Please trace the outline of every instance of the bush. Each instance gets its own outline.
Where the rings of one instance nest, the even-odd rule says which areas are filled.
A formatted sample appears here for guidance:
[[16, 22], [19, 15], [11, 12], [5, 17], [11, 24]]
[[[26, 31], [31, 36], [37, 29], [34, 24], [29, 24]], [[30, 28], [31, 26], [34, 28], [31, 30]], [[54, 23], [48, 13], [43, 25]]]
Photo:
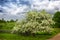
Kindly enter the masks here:
[[51, 33], [53, 29], [52, 30], [52, 26], [54, 23], [52, 20], [52, 19], [51, 15], [44, 11], [39, 12], [33, 11], [31, 11], [26, 14], [26, 19], [25, 19], [21, 21], [16, 23], [15, 27], [13, 28], [12, 33], [17, 32], [21, 33], [25, 33], [29, 35], [30, 34], [32, 34], [41, 33], [39, 34], [44, 33]]

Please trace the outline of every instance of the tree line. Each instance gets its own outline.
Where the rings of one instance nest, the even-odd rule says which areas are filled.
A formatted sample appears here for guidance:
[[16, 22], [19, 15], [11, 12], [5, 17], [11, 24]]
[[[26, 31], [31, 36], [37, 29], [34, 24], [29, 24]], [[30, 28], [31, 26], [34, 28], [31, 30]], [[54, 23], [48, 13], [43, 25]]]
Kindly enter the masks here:
[[19, 19], [13, 20], [14, 19], [8, 20], [6, 22], [6, 19], [5, 21], [3, 17], [1, 20], [0, 18], [0, 23], [12, 22], [15, 22]]

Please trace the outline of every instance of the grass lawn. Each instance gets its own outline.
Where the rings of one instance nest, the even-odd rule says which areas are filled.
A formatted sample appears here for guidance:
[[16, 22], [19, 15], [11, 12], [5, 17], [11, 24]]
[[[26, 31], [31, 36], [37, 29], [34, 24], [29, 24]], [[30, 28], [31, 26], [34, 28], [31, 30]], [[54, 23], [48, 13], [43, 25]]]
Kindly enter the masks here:
[[[26, 36], [14, 34], [4, 33], [0, 33], [0, 40], [46, 40], [54, 36], [56, 34], [50, 35], [42, 35], [30, 36]], [[57, 33], [55, 34], [60, 33], [60, 28], [56, 28], [54, 29], [56, 32]]]
[[60, 28], [55, 28], [53, 29], [57, 32], [55, 33], [60, 33]]
[[2, 33], [0, 33], [0, 40], [44, 40], [48, 39], [53, 35], [44, 35], [32, 36], [25, 36], [14, 34]]

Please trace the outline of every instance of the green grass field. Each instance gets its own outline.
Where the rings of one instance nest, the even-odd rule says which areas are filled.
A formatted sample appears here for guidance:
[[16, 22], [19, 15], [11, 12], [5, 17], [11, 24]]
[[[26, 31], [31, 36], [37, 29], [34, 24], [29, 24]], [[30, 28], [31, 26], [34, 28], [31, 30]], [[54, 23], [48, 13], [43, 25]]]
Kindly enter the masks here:
[[[46, 40], [54, 36], [55, 34], [51, 35], [42, 35], [30, 36], [26, 36], [15, 34], [4, 33], [0, 33], [0, 40]], [[57, 34], [60, 33], [60, 28], [55, 28], [56, 33]]]
[[51, 35], [44, 35], [32, 36], [25, 36], [14, 34], [2, 33], [0, 33], [0, 39], [3, 40], [46, 40], [50, 38], [51, 37], [53, 36]]
[[[25, 36], [16, 34], [4, 33], [0, 33], [0, 40], [46, 40], [54, 36], [55, 34], [50, 35], [46, 34], [48, 35], [42, 35], [30, 36]], [[13, 22], [10, 23], [2, 24], [3, 25], [2, 30], [11, 30], [15, 23]], [[54, 29], [57, 35], [59, 32], [60, 34], [60, 28], [54, 28]]]

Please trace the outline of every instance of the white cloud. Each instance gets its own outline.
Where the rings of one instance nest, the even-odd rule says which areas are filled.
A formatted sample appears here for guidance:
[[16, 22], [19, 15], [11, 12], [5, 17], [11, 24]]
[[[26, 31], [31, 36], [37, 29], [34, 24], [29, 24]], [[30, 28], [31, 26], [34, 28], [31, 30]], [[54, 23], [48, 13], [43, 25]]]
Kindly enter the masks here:
[[[15, 5], [17, 4], [9, 3], [11, 4], [7, 4], [7, 6], [0, 6], [1, 10], [5, 11], [4, 12], [0, 13], [0, 19], [3, 18], [7, 19], [5, 20], [14, 19], [19, 19], [23, 18], [24, 14], [22, 13], [29, 11], [29, 7], [27, 5], [23, 5], [19, 4], [21, 5]], [[8, 7], [8, 5], [9, 5], [9, 6]]]
[[23, 9], [27, 9], [29, 7], [25, 5], [23, 6], [19, 6], [21, 7], [16, 6], [13, 10], [13, 7], [10, 11], [10, 14], [17, 15], [15, 14], [20, 13], [26, 11]]
[[[48, 10], [55, 10], [55, 8], [60, 8], [60, 1], [58, 0], [59, 1], [54, 0], [56, 1], [52, 0], [50, 1], [48, 0], [23, 0], [25, 1], [29, 1], [31, 3], [31, 7], [30, 5], [31, 9], [41, 10], [43, 9]], [[6, 12], [8, 14], [16, 15], [17, 13], [21, 13], [28, 10], [30, 9], [27, 5], [25, 5], [19, 4], [21, 5], [14, 4], [10, 2], [9, 4], [6, 4], [7, 6], [2, 7]], [[16, 1], [19, 3], [19, 0]], [[27, 10], [25, 10], [26, 8]], [[8, 5], [9, 5], [10, 6], [8, 6]]]
[[[5, 12], [3, 14], [5, 14], [5, 15], [9, 16], [9, 19], [10, 17], [12, 18], [15, 15], [17, 18], [23, 16], [23, 13], [27, 12], [28, 11], [30, 10], [36, 9], [36, 10], [42, 10], [42, 9], [45, 9], [47, 11], [53, 12], [57, 10], [60, 10], [60, 0], [23, 0], [23, 1], [29, 1], [30, 4], [29, 6], [28, 5], [22, 5], [22, 4], [19, 4], [19, 0], [17, 0], [17, 3], [12, 3], [12, 2], [6, 4], [8, 6], [0, 6], [0, 8], [2, 8], [3, 11]], [[19, 5], [16, 4], [18, 3]], [[13, 16], [11, 17], [12, 14]], [[1, 13], [2, 14], [2, 13]], [[18, 15], [17, 14], [18, 14]], [[10, 15], [10, 16], [9, 15]], [[20, 16], [19, 16], [20, 15]], [[1, 17], [0, 17], [1, 18]]]
[[54, 0], [56, 1], [52, 0], [51, 1], [45, 0], [41, 1], [39, 0], [34, 0], [31, 4], [31, 9], [41, 10], [44, 9], [49, 11], [50, 10], [59, 10], [60, 8], [60, 0]]
[[[20, 5], [20, 6], [10, 3], [9, 7], [5, 6], [1, 7], [3, 6], [0, 7], [3, 8], [6, 13], [8, 14], [17, 15], [15, 14], [19, 13], [29, 10], [28, 7], [29, 6], [24, 5]], [[26, 9], [28, 10], [25, 10]]]

